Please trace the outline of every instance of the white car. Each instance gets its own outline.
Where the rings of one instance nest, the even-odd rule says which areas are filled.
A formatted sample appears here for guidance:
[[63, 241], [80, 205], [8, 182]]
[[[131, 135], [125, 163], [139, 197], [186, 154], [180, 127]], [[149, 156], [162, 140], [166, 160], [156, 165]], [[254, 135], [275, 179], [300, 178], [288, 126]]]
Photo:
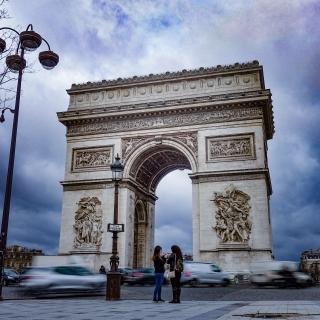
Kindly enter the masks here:
[[201, 284], [212, 285], [218, 284], [225, 286], [229, 285], [231, 281], [231, 275], [222, 271], [217, 265], [210, 263], [191, 262], [187, 261], [189, 262], [184, 262], [184, 270], [182, 274], [181, 281], [182, 284], [188, 284], [192, 286], [196, 286]]
[[103, 290], [106, 285], [106, 276], [101, 274], [95, 274], [82, 266], [70, 265], [64, 266], [42, 267], [31, 267], [26, 269], [21, 276], [21, 286], [28, 292], [35, 295], [40, 295], [48, 293], [62, 293], [78, 291], [86, 291], [97, 292]]

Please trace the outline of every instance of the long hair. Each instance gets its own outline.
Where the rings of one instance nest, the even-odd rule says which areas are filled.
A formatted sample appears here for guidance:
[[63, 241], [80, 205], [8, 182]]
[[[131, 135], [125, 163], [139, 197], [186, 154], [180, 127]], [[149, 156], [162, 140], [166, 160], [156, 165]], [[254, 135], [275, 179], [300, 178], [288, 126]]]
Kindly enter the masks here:
[[183, 259], [183, 257], [180, 247], [176, 245], [174, 245], [171, 247], [171, 251], [175, 254], [176, 254], [177, 258], [179, 258]]
[[162, 247], [157, 245], [154, 249], [154, 251], [153, 255], [152, 260], [155, 261], [157, 257], [160, 258], [160, 253], [162, 249]]

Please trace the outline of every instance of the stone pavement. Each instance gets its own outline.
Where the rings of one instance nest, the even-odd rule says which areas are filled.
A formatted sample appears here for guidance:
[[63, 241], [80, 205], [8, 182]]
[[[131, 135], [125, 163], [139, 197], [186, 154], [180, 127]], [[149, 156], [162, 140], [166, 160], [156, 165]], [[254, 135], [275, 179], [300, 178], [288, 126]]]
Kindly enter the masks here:
[[[33, 320], [61, 319], [92, 320], [92, 319], [129, 320], [154, 319], [209, 320], [219, 319], [220, 320], [232, 319], [236, 320], [245, 319], [261, 319], [261, 318], [302, 320], [307, 319], [320, 319], [320, 301], [280, 301], [276, 302], [260, 301], [251, 302], [217, 301], [187, 301], [180, 304], [158, 303], [154, 303], [150, 301], [135, 300], [105, 301], [103, 298], [99, 299], [71, 299], [20, 300], [8, 300], [0, 301], [0, 320], [18, 319]], [[255, 318], [249, 315], [255, 315]], [[274, 315], [278, 312], [278, 316]]]

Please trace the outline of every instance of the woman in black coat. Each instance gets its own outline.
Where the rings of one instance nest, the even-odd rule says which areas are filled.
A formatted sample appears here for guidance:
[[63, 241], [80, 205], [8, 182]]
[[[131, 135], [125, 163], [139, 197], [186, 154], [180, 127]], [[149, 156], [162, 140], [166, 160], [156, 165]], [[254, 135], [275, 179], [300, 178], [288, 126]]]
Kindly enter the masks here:
[[172, 285], [173, 299], [168, 303], [180, 303], [181, 287], [180, 278], [181, 280], [181, 275], [183, 271], [183, 258], [181, 250], [178, 245], [173, 245], [171, 248], [172, 253], [169, 257], [167, 261], [167, 262], [170, 266], [170, 271], [174, 271], [175, 273], [175, 277], [170, 279], [171, 285]]

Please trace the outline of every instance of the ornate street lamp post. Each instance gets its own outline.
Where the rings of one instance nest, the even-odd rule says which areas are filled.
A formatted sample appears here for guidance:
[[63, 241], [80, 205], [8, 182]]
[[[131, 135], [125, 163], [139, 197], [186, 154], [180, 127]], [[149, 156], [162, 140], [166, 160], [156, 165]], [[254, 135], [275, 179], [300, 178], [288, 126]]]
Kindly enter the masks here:
[[115, 300], [120, 299], [120, 295], [121, 275], [119, 271], [118, 272], [119, 259], [117, 246], [118, 232], [123, 232], [124, 227], [123, 224], [118, 224], [118, 195], [119, 183], [122, 179], [123, 175], [124, 166], [121, 164], [119, 154], [115, 158], [115, 162], [111, 166], [112, 175], [112, 179], [115, 183], [114, 204], [114, 218], [113, 224], [108, 224], [108, 231], [113, 233], [112, 240], [112, 255], [110, 259], [110, 270], [107, 274], [107, 283], [106, 300]]
[[[15, 54], [6, 56], [6, 64], [9, 70], [13, 72], [18, 72], [18, 78], [15, 105], [15, 109], [6, 108], [2, 108], [2, 112], [0, 118], [0, 122], [5, 122], [4, 113], [7, 109], [14, 113], [9, 159], [3, 210], [0, 239], [0, 301], [2, 298], [2, 294], [3, 272], [6, 248], [8, 227], [10, 208], [13, 175], [15, 155], [17, 130], [21, 90], [21, 86], [23, 71], [26, 66], [26, 61], [24, 58], [25, 51], [33, 51], [40, 47], [43, 40], [47, 45], [49, 50], [39, 52], [39, 61], [44, 68], [49, 70], [55, 67], [59, 61], [59, 56], [51, 50], [48, 42], [39, 34], [33, 31], [33, 25], [29, 24], [26, 30], [20, 33], [14, 29], [6, 27], [0, 29], [0, 31], [5, 30], [10, 30], [18, 35], [19, 39]], [[4, 39], [0, 38], [0, 54], [4, 54], [6, 47], [6, 43]]]

